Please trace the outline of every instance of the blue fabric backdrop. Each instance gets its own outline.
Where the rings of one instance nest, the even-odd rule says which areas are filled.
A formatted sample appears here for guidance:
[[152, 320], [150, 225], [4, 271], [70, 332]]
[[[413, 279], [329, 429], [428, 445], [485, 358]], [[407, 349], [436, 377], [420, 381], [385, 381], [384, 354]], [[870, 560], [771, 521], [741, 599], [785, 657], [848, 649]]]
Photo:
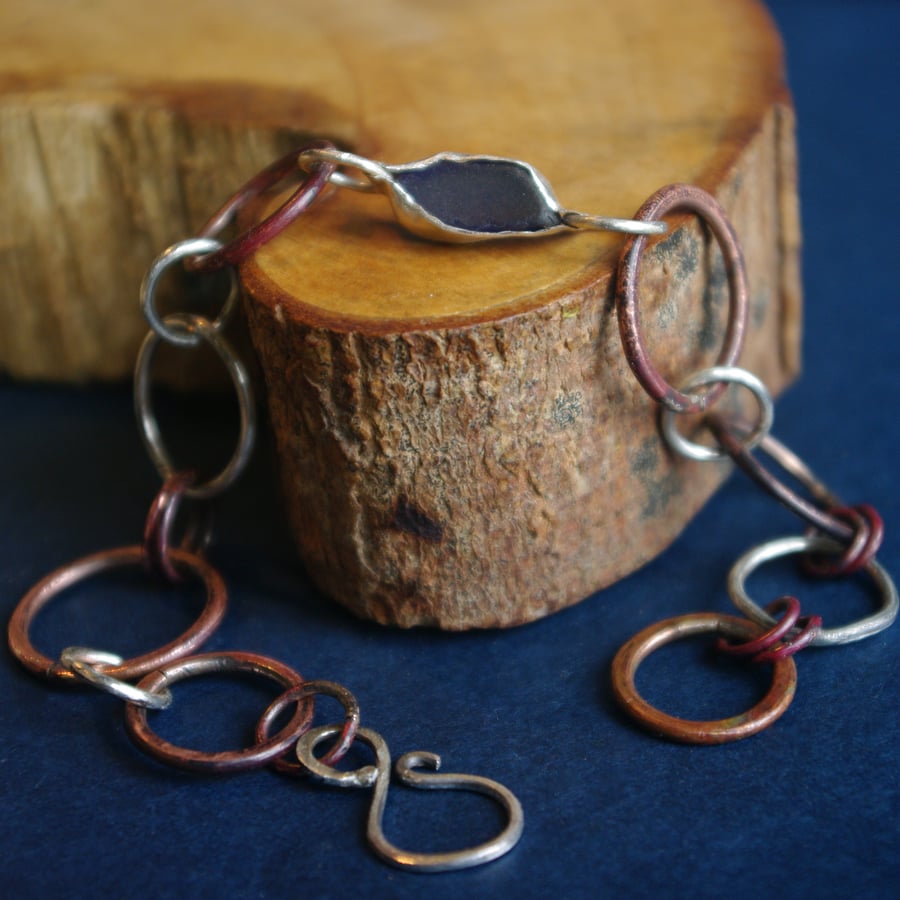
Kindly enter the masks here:
[[[506, 633], [401, 633], [358, 621], [323, 600], [306, 582], [280, 524], [268, 457], [264, 451], [224, 509], [215, 556], [231, 588], [232, 609], [211, 647], [252, 649], [288, 661], [309, 677], [326, 677], [348, 684], [360, 698], [365, 722], [385, 735], [395, 753], [421, 747], [443, 753], [446, 768], [494, 776], [518, 793], [526, 812], [526, 833], [514, 853], [482, 869], [436, 877], [399, 872], [376, 861], [364, 842], [368, 792], [315, 788], [264, 772], [219, 779], [183, 775], [147, 761], [125, 736], [118, 701], [90, 691], [53, 690], [24, 673], [6, 654], [0, 660], [3, 714], [0, 890], [7, 896], [219, 897], [594, 896], [895, 896], [900, 888], [897, 684], [900, 680], [900, 625], [858, 645], [801, 654], [797, 700], [765, 735], [720, 748], [680, 746], [650, 738], [621, 717], [610, 696], [608, 670], [616, 648], [640, 628], [663, 617], [700, 609], [730, 610], [722, 582], [734, 556], [757, 541], [801, 530], [793, 518], [734, 476], [668, 553], [622, 583], [551, 619]], [[892, 2], [785, 2], [771, 4], [784, 35], [799, 121], [806, 299], [803, 378], [778, 404], [776, 431], [846, 498], [876, 502], [889, 526], [881, 562], [900, 574], [896, 456], [898, 440], [898, 141], [896, 99], [900, 5]], [[156, 483], [134, 431], [128, 388], [69, 389], [2, 384], [0, 598], [7, 613], [36, 578], [67, 559], [122, 542], [137, 532]], [[185, 618], [176, 601], [162, 601], [136, 579], [98, 582], [38, 622], [37, 640], [58, 649], [73, 637], [134, 651], [170, 634]], [[691, 717], [717, 716], [753, 702], [760, 681], [732, 675], [686, 645], [653, 656], [641, 682], [652, 701]], [[399, 845], [442, 847], [489, 836], [498, 823], [492, 803], [476, 796], [394, 790], [389, 795], [386, 828]], [[215, 746], [240, 744], [265, 692], [230, 682], [185, 684], [161, 727], [168, 738]], [[854, 585], [799, 587], [808, 604], [834, 622], [852, 618], [872, 606], [865, 589]], [[793, 576], [778, 569], [752, 582], [761, 596], [775, 595]]]

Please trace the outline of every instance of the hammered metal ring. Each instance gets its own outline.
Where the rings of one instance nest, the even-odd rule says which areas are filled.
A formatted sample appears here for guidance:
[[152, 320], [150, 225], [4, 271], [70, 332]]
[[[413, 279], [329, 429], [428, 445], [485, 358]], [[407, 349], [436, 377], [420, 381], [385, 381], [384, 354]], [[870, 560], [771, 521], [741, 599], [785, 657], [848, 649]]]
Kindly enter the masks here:
[[703, 744], [720, 744], [748, 737], [768, 727], [786, 711], [794, 696], [797, 681], [796, 668], [791, 657], [774, 661], [772, 683], [765, 697], [749, 710], [741, 714], [718, 720], [704, 721], [682, 719], [665, 713], [650, 704], [640, 696], [635, 685], [635, 675], [641, 661], [663, 645], [691, 636], [712, 632], [728, 639], [743, 641], [756, 639], [760, 634], [760, 628], [752, 622], [733, 616], [716, 613], [695, 613], [667, 619], [645, 628], [621, 647], [612, 663], [612, 687], [617, 700], [627, 713], [643, 727], [653, 733], [679, 742]]
[[[723, 347], [716, 362], [720, 366], [733, 366], [740, 356], [746, 332], [748, 313], [748, 290], [745, 266], [739, 242], [733, 228], [720, 204], [708, 193], [697, 187], [681, 184], [674, 184], [662, 188], [650, 197], [634, 216], [637, 220], [654, 221], [673, 211], [690, 211], [700, 216], [710, 228], [722, 251], [730, 290], [730, 310]], [[686, 394], [669, 384], [652, 362], [644, 342], [638, 298], [639, 272], [648, 240], [648, 235], [636, 235], [626, 242], [618, 265], [616, 300], [619, 327], [625, 354], [632, 371], [647, 393], [658, 403], [675, 413], [693, 413], [706, 411], [721, 395], [726, 386], [717, 383], [702, 394]]]
[[[326, 159], [320, 159], [285, 202], [266, 218], [249, 228], [225, 246], [192, 261], [189, 268], [209, 272], [228, 266], [235, 267], [276, 236], [308, 209], [328, 183], [336, 168], [335, 164]], [[330, 142], [322, 140], [292, 151], [272, 163], [243, 185], [206, 223], [200, 230], [200, 236], [206, 238], [217, 237], [249, 202], [298, 170], [297, 158], [305, 150], [318, 148], [323, 150], [336, 149]]]
[[[231, 458], [219, 474], [203, 483], [185, 488], [184, 495], [194, 499], [210, 499], [228, 488], [242, 473], [252, 453], [256, 431], [256, 413], [252, 386], [246, 369], [234, 352], [230, 344], [207, 319], [191, 315], [176, 314], [165, 317], [167, 323], [179, 323], [197, 334], [214, 349], [228, 370], [236, 391], [240, 417], [240, 431], [236, 448]], [[158, 423], [152, 409], [151, 394], [151, 370], [154, 354], [162, 339], [152, 330], [147, 335], [138, 353], [134, 378], [134, 405], [140, 431], [145, 447], [162, 478], [169, 479], [177, 470], [163, 442]]]
[[[330, 696], [338, 700], [345, 709], [345, 720], [338, 739], [328, 752], [322, 756], [320, 761], [325, 765], [334, 765], [344, 757], [354, 742], [360, 723], [360, 711], [357, 699], [346, 687], [333, 682], [321, 680], [304, 682], [289, 689], [266, 709], [257, 725], [256, 738], [259, 742], [267, 740], [273, 723], [286, 707], [303, 699], [319, 694]], [[272, 768], [285, 774], [296, 775], [308, 775], [309, 771], [298, 762], [292, 762], [286, 757], [275, 759], [271, 764]]]
[[[844, 549], [842, 545], [830, 539], [814, 535], [804, 535], [776, 538], [753, 548], [735, 562], [728, 576], [728, 592], [731, 599], [740, 610], [755, 622], [766, 627], [771, 627], [776, 621], [748, 596], [745, 585], [748, 578], [763, 563], [791, 555], [808, 553], [840, 555]], [[881, 595], [881, 606], [875, 613], [843, 626], [827, 629], [823, 627], [812, 641], [812, 646], [825, 646], [849, 643], [877, 634], [892, 624], [898, 614], [898, 593], [891, 576], [874, 560], [870, 560], [863, 568], [872, 578]]]
[[[125, 721], [128, 734], [138, 747], [155, 758], [176, 768], [209, 773], [228, 773], [263, 767], [286, 752], [311, 725], [314, 710], [312, 700], [298, 703], [296, 711], [288, 723], [272, 737], [241, 750], [211, 752], [195, 750], [178, 746], [162, 739], [148, 725], [146, 708], [131, 704], [126, 705]], [[198, 676], [214, 674], [246, 674], [263, 676], [288, 689], [303, 682], [301, 675], [280, 661], [260, 655], [235, 651], [198, 654], [177, 660], [145, 676], [138, 684], [138, 688], [155, 693], [179, 681]]]
[[844, 521], [830, 513], [830, 508], [842, 505], [840, 500], [817, 477], [801, 458], [770, 434], [763, 436], [758, 448], [807, 490], [810, 498], [801, 495], [761, 464], [749, 450], [742, 439], [733, 433], [727, 421], [715, 414], [710, 414], [705, 420], [719, 444], [738, 466], [761, 488], [792, 512], [808, 522], [815, 528], [841, 541], [849, 543], [855, 540], [854, 529]]
[[[35, 585], [22, 599], [13, 613], [8, 626], [8, 640], [11, 651], [26, 668], [39, 676], [74, 681], [77, 677], [67, 666], [40, 653], [32, 644], [29, 633], [32, 622], [39, 612], [62, 592], [86, 578], [115, 568], [143, 564], [143, 546], [135, 545], [99, 552], [79, 559], [52, 572]], [[218, 572], [202, 558], [181, 550], [171, 550], [172, 557], [180, 568], [197, 576], [206, 586], [206, 604], [194, 624], [178, 638], [158, 649], [105, 668], [105, 675], [124, 680], [133, 679], [194, 651], [215, 631], [225, 614], [227, 603], [227, 594], [224, 582]]]

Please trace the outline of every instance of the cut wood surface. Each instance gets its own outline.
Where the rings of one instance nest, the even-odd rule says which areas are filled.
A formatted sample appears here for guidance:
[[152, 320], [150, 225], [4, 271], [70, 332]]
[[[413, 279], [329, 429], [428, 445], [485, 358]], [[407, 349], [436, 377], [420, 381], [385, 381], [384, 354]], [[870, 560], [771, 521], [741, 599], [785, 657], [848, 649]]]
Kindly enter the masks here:
[[[7, 327], [0, 335], [0, 366], [20, 377], [117, 378], [128, 372], [143, 327], [135, 297], [141, 274], [160, 248], [193, 232], [233, 187], [287, 147], [316, 135], [388, 163], [410, 162], [443, 150], [514, 157], [533, 163], [547, 178], [564, 206], [588, 213], [627, 217], [663, 183], [693, 182], [718, 196], [744, 242], [751, 290], [751, 328], [742, 362], [778, 392], [797, 371], [800, 309], [793, 123], [777, 34], [763, 8], [751, 0], [558, 1], [311, 3], [261, 0], [251, 3], [186, 4], [38, 3], [0, 10], [0, 178], [6, 203], [0, 249]], [[288, 511], [305, 566], [323, 590], [360, 614], [380, 621], [457, 629], [523, 623], [575, 602], [650, 560], [672, 541], [724, 476], [724, 467], [676, 462], [660, 443], [653, 407], [624, 363], [613, 310], [613, 276], [622, 236], [586, 233], [468, 246], [437, 245], [410, 236], [396, 227], [385, 198], [337, 190], [241, 268], [252, 335], [264, 371]], [[641, 302], [654, 359], [673, 381], [715, 360], [728, 293], [714, 242], [690, 218], [678, 215], [647, 257]]]

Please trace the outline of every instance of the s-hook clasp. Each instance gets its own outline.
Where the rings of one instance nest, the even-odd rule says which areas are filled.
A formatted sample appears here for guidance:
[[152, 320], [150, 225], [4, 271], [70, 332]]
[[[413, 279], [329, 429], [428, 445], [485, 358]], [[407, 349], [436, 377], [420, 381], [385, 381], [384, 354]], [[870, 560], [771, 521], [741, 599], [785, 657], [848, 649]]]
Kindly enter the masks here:
[[402, 849], [388, 841], [383, 832], [382, 822], [391, 774], [391, 756], [386, 742], [381, 735], [371, 729], [359, 728], [357, 737], [373, 749], [377, 763], [351, 771], [340, 771], [323, 763], [314, 756], [315, 747], [323, 741], [339, 733], [340, 725], [326, 725], [311, 730], [304, 734], [297, 743], [296, 754], [301, 763], [315, 777], [327, 784], [340, 787], [373, 787], [373, 796], [368, 816], [367, 839], [377, 855], [395, 866], [417, 872], [440, 872], [473, 867], [490, 862], [509, 852], [517, 843], [522, 833], [524, 822], [523, 812], [517, 797], [503, 785], [489, 778], [470, 774], [452, 773], [433, 774], [415, 771], [416, 767], [440, 768], [441, 761], [438, 755], [425, 751], [409, 751], [397, 760], [395, 770], [399, 779], [409, 786], [425, 789], [453, 789], [474, 791], [492, 798], [503, 807], [507, 815], [507, 826], [493, 839], [473, 847], [448, 852], [422, 853]]

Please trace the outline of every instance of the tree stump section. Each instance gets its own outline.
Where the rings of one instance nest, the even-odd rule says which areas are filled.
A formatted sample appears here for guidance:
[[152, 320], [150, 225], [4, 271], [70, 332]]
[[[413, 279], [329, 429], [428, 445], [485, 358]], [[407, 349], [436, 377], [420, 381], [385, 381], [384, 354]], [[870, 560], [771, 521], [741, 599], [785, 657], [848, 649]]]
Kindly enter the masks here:
[[[15, 375], [48, 378], [118, 377], [129, 369], [142, 325], [132, 298], [145, 265], [166, 244], [191, 234], [234, 186], [294, 142], [322, 135], [355, 152], [389, 163], [410, 162], [444, 150], [524, 159], [545, 174], [564, 207], [625, 218], [662, 184], [689, 181], [713, 193], [726, 208], [744, 245], [752, 297], [748, 341], [741, 361], [777, 394], [799, 370], [800, 301], [793, 119], [777, 32], [762, 7], [752, 0], [662, 2], [506, 0], [413, 6], [403, 2], [300, 4], [271, 0], [207, 11], [166, 1], [122, 12], [110, 1], [68, 6], [47, 19], [19, 10], [0, 11], [0, 171], [9, 221], [0, 242], [10, 328], [0, 335], [0, 365]], [[305, 566], [321, 589], [357, 613], [380, 622], [456, 629], [515, 625], [558, 611], [633, 571], [667, 547], [726, 475], [728, 467], [677, 461], [661, 442], [654, 408], [625, 363], [613, 308], [614, 272], [623, 236], [588, 233], [464, 246], [433, 244], [408, 235], [394, 223], [385, 198], [335, 191], [241, 267], [250, 330], [264, 373], [288, 513]], [[724, 328], [728, 286], [714, 240], [691, 216], [676, 216], [646, 255], [640, 295], [645, 329], [658, 367], [675, 383], [716, 359]]]

